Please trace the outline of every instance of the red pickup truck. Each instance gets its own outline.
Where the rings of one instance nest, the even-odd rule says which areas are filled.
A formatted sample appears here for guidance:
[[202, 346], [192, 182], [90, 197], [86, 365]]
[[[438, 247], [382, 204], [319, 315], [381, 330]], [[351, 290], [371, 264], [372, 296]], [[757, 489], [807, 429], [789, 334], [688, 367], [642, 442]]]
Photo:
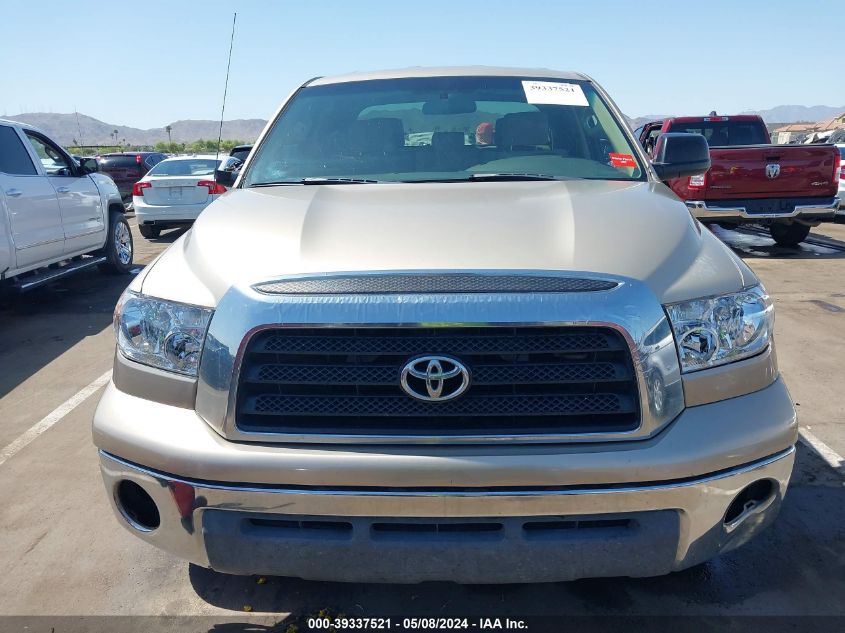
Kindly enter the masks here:
[[687, 205], [695, 217], [704, 222], [712, 222], [727, 226], [749, 223], [768, 225], [772, 238], [781, 246], [795, 246], [806, 238], [811, 228], [826, 220], [833, 220], [838, 207], [839, 153], [834, 145], [772, 145], [768, 131], [761, 117], [753, 115], [678, 117], [648, 123], [635, 130], [635, 134], [650, 156], [657, 155], [661, 134], [669, 132], [694, 133], [704, 135], [710, 147], [711, 167], [704, 175], [671, 179], [666, 183]]

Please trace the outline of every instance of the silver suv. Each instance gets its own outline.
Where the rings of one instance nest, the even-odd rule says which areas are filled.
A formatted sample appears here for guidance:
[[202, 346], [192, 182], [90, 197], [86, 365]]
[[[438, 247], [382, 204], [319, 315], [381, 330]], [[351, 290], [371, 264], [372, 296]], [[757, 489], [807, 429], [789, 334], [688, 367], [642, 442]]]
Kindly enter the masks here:
[[349, 581], [534, 582], [601, 576], [650, 576], [686, 568], [740, 545], [775, 520], [793, 465], [797, 418], [774, 357], [772, 301], [749, 268], [693, 217], [661, 180], [704, 172], [710, 164], [705, 140], [696, 134], [666, 134], [661, 155], [649, 163], [604, 90], [580, 73], [475, 67], [404, 70], [315, 79], [298, 88], [267, 127], [229, 192], [207, 208], [192, 229], [133, 281], [115, 309], [117, 348], [113, 378], [99, 404], [93, 430], [108, 494], [120, 523], [141, 538], [175, 555], [221, 572]]

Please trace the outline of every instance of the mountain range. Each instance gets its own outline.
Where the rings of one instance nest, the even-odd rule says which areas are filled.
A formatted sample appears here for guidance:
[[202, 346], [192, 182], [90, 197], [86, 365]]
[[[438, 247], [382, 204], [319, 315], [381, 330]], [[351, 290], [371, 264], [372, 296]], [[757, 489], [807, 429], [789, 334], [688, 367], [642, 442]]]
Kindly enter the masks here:
[[[4, 118], [27, 123], [36, 126], [63, 145], [106, 145], [114, 143], [114, 131], [117, 130], [118, 141], [133, 145], [153, 145], [158, 142], [169, 140], [165, 127], [146, 129], [110, 124], [83, 114], [26, 113]], [[831, 118], [845, 112], [845, 105], [837, 107], [821, 106], [782, 105], [766, 110], [748, 110], [741, 114], [759, 114], [766, 123], [814, 122]], [[217, 139], [220, 121], [204, 120], [180, 120], [169, 124], [171, 128], [170, 137], [174, 142], [188, 143], [201, 139]], [[223, 140], [242, 140], [250, 143], [256, 139], [266, 124], [264, 119], [237, 119], [223, 122], [222, 136]], [[647, 115], [634, 118], [626, 117], [633, 130], [646, 122], [664, 118], [672, 115]]]
[[845, 105], [836, 107], [820, 105], [814, 106], [792, 105], [782, 105], [766, 110], [746, 111], [741, 114], [756, 114], [761, 116], [766, 123], [816, 122], [833, 118], [845, 112]]
[[[83, 114], [26, 113], [18, 115], [1, 117], [26, 123], [41, 129], [62, 145], [106, 145], [115, 143], [113, 133], [116, 129], [118, 141], [133, 145], [152, 145], [161, 141], [168, 141], [168, 135], [165, 127], [146, 129], [110, 124]], [[201, 139], [217, 139], [220, 122], [209, 120], [181, 120], [169, 124], [171, 128], [170, 136], [173, 142], [191, 142]], [[266, 124], [264, 119], [238, 119], [223, 122], [222, 136], [223, 140], [241, 140], [250, 142], [256, 139]]]

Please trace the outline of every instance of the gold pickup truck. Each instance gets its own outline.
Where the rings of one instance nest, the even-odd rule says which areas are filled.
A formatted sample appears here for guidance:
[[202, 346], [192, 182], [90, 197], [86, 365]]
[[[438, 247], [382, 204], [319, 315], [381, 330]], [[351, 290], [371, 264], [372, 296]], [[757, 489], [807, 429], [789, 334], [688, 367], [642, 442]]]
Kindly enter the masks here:
[[588, 76], [545, 70], [468, 67], [363, 73], [308, 81], [284, 101], [237, 176], [220, 172], [217, 179], [231, 189], [202, 213], [193, 228], [134, 279], [115, 309], [116, 352], [113, 379], [100, 401], [92, 426], [106, 488], [119, 522], [137, 536], [181, 558], [230, 574], [268, 574], [337, 581], [502, 583], [569, 580], [582, 577], [659, 575], [692, 566], [740, 545], [771, 523], [780, 508], [793, 465], [797, 418], [774, 357], [772, 301], [751, 270], [697, 221], [662, 181], [702, 173], [710, 166], [707, 143], [699, 134], [666, 134], [660, 160], [650, 163], [610, 98]]

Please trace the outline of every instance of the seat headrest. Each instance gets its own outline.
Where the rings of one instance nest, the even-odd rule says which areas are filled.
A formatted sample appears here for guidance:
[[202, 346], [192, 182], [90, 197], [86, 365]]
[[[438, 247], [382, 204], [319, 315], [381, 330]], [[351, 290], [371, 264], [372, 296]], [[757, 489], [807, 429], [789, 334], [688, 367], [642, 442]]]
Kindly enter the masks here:
[[397, 118], [382, 117], [358, 120], [354, 122], [350, 130], [350, 145], [356, 150], [364, 153], [375, 152], [383, 152], [403, 147], [405, 142], [403, 122]]
[[497, 147], [502, 147], [551, 145], [551, 137], [548, 119], [544, 112], [520, 112], [507, 114], [499, 119], [496, 125], [495, 139]]
[[171, 175], [176, 176], [186, 176], [191, 175], [191, 171], [189, 163], [186, 161], [179, 161], [173, 166]]
[[728, 138], [726, 133], [722, 130], [716, 129], [712, 134], [708, 142], [710, 146], [726, 146], [728, 143]]
[[731, 131], [731, 145], [748, 145], [754, 143], [750, 127], [742, 125], [734, 127]]
[[454, 132], [435, 132], [432, 134], [431, 145], [435, 151], [442, 152], [455, 151], [465, 146], [465, 138], [463, 132], [456, 131]]

